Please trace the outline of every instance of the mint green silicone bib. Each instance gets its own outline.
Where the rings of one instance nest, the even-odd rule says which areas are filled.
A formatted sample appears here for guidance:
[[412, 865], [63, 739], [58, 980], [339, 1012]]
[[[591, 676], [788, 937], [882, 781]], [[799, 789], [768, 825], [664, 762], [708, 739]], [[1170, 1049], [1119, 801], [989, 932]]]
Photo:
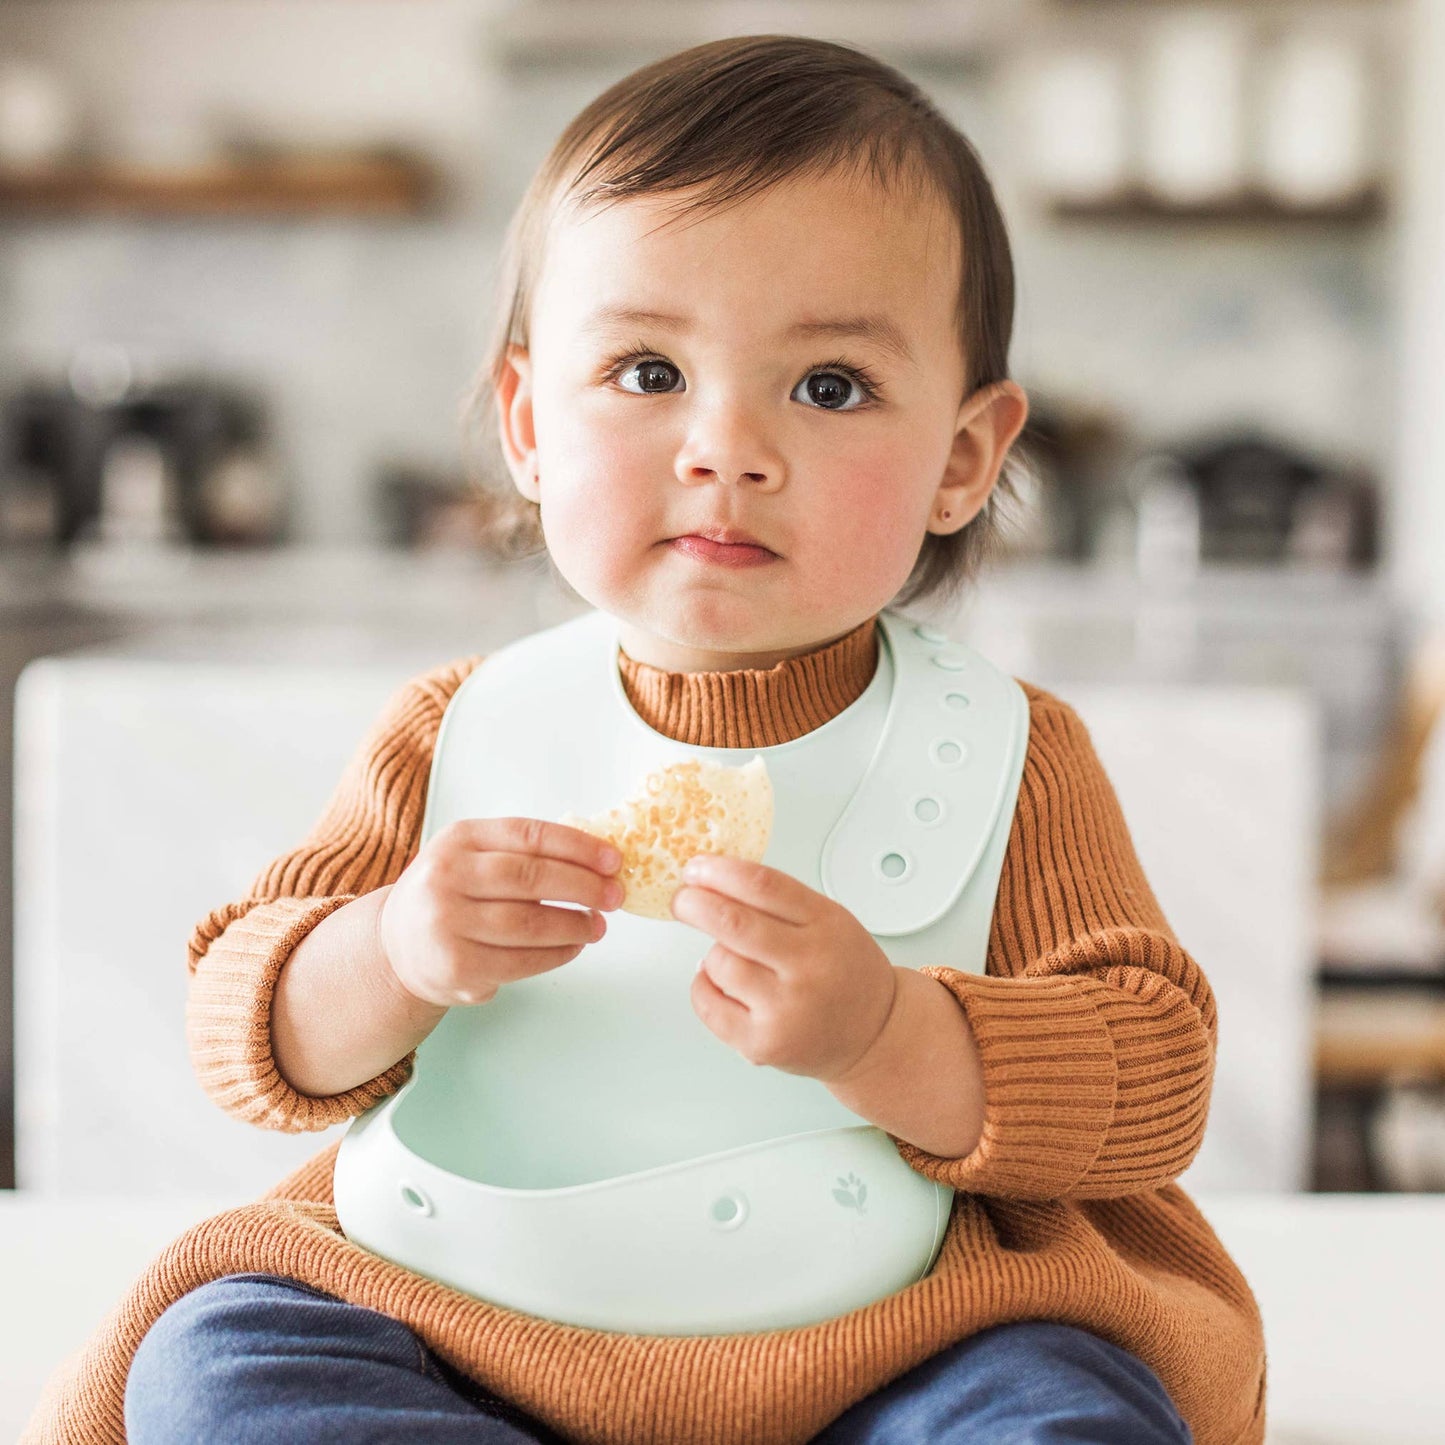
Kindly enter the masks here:
[[[712, 939], [689, 925], [610, 913], [606, 937], [564, 967], [502, 987], [489, 1004], [451, 1010], [419, 1048], [412, 1080], [352, 1123], [334, 1172], [337, 1215], [348, 1238], [416, 1271], [491, 1302], [566, 1323], [641, 1334], [718, 1334], [800, 1326], [845, 1313], [904, 1287], [930, 1270], [946, 1228], [953, 1192], [906, 1165], [886, 1133], [844, 1107], [818, 1081], [751, 1064], [705, 1029], [690, 1007], [691, 980]], [[430, 781], [423, 839], [458, 818], [600, 814], [632, 794], [655, 767], [697, 756], [739, 765], [762, 753], [774, 788], [774, 830], [763, 860], [850, 908], [895, 964], [983, 971], [996, 891], [1028, 742], [1028, 702], [1017, 684], [968, 647], [886, 611], [879, 616], [879, 666], [863, 695], [821, 727], [788, 743], [756, 750], [689, 747], [652, 730], [629, 705], [618, 671], [616, 622], [595, 611], [493, 653], [456, 692], [442, 721]]]

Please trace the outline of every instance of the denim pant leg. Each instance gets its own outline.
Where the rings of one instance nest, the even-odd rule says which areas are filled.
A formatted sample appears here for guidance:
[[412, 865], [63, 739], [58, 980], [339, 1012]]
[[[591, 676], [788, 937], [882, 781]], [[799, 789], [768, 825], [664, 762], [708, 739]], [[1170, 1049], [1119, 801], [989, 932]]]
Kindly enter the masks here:
[[127, 1380], [124, 1409], [128, 1445], [186, 1445], [224, 1441], [228, 1445], [320, 1445], [387, 1445], [410, 1440], [462, 1445], [563, 1445], [547, 1427], [470, 1381], [433, 1355], [409, 1328], [385, 1314], [345, 1302], [291, 1279], [265, 1274], [240, 1274], [220, 1278], [181, 1297], [158, 1318], [140, 1343]]
[[955, 1344], [850, 1408], [813, 1441], [813, 1445], [1192, 1445], [1192, 1435], [1156, 1376], [1135, 1356], [1084, 1330], [1042, 1320], [994, 1327]]

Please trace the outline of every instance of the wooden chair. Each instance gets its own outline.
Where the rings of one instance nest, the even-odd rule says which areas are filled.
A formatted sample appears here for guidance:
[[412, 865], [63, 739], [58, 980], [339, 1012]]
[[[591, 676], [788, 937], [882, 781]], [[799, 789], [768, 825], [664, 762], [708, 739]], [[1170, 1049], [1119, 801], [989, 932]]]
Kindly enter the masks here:
[[[1391, 875], [1402, 869], [1403, 823], [1419, 799], [1426, 757], [1445, 716], [1445, 631], [1444, 627], [1424, 637], [1408, 669], [1399, 704], [1376, 765], [1358, 796], [1328, 822], [1322, 853], [1322, 885], [1328, 891]], [[1435, 861], [1439, 877], [1433, 889], [1434, 900], [1445, 922], [1445, 857]]]

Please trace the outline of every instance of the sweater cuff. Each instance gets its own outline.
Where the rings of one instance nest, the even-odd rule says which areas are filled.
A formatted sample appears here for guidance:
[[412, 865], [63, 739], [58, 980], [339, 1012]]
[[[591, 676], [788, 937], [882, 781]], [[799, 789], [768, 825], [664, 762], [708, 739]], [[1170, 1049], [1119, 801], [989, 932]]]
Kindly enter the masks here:
[[979, 1048], [985, 1092], [985, 1117], [980, 1141], [972, 1153], [962, 1158], [939, 1157], [901, 1139], [894, 1140], [905, 1162], [928, 1177], [968, 1193], [1040, 1200], [1065, 1197], [1088, 1172], [1102, 1149], [1113, 1117], [1118, 1084], [1114, 1045], [1095, 1001], [1108, 987], [1093, 978], [1001, 978], [928, 965], [918, 971], [948, 987], [964, 1010]]
[[260, 1127], [289, 1132], [317, 1131], [347, 1120], [396, 1091], [410, 1078], [415, 1050], [372, 1079], [339, 1094], [317, 1097], [301, 1094], [280, 1076], [272, 1052], [270, 1030], [271, 998], [282, 967], [299, 942], [326, 917], [360, 895], [337, 895], [323, 898], [282, 898], [258, 903], [230, 923], [196, 962], [187, 998], [186, 1025], [191, 1061], [203, 1088], [223, 1110]]

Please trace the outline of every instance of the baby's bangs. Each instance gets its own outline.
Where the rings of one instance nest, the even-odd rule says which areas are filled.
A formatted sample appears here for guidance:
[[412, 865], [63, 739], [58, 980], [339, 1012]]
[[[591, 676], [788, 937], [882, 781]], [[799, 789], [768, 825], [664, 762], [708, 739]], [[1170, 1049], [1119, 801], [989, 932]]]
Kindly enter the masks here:
[[746, 200], [787, 179], [850, 171], [892, 192], [949, 191], [939, 171], [948, 164], [930, 133], [926, 100], [886, 86], [887, 73], [866, 57], [845, 51], [858, 65], [841, 65], [835, 53], [822, 65], [815, 54], [789, 51], [733, 54], [712, 66], [695, 62], [685, 77], [670, 74], [662, 61], [660, 75], [647, 84], [648, 67], [629, 79], [627, 103], [614, 91], [593, 135], [583, 137], [562, 188], [567, 206], [583, 212], [631, 198], [681, 191], [698, 192], [678, 209], [716, 209]]

